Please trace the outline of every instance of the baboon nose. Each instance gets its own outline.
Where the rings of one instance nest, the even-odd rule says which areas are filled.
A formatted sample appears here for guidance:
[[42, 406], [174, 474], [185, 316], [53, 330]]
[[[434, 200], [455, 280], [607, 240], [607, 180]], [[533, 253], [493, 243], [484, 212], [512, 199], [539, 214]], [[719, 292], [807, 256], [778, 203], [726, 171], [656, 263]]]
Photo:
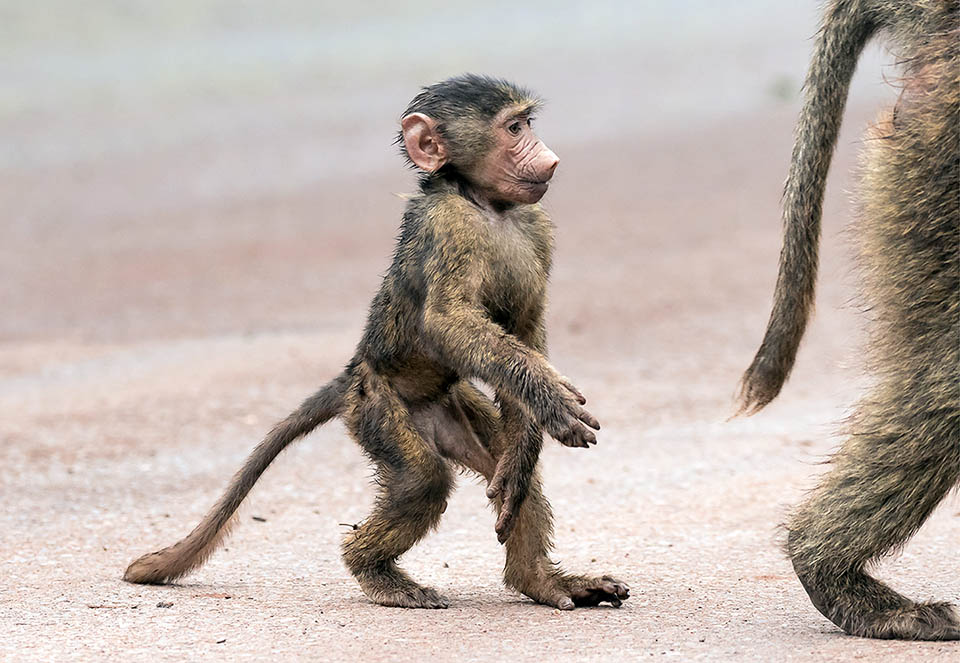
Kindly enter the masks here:
[[543, 178], [541, 179], [547, 180], [551, 179], [559, 163], [559, 159], [556, 154], [549, 150], [546, 150], [546, 153], [543, 158]]

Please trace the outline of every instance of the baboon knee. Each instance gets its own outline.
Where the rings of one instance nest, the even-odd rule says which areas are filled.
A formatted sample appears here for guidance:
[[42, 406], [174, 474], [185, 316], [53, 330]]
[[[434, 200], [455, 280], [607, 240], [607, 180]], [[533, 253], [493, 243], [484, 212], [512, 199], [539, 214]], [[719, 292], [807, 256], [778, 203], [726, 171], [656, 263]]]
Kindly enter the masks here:
[[431, 457], [418, 462], [396, 483], [388, 493], [388, 498], [392, 503], [392, 508], [398, 512], [415, 514], [419, 512], [426, 516], [435, 514], [437, 518], [446, 508], [446, 501], [453, 487], [454, 481], [452, 471], [445, 461], [438, 457]]

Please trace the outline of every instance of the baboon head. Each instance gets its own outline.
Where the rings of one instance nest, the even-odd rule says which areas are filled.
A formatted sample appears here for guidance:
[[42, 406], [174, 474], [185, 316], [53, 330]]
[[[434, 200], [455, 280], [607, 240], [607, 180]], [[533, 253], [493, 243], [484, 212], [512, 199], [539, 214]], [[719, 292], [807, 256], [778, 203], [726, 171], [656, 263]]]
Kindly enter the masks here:
[[532, 204], [542, 199], [559, 161], [558, 157], [537, 137], [532, 128], [533, 115], [543, 104], [535, 95], [504, 80], [468, 74], [426, 87], [414, 98], [403, 115], [398, 140], [408, 161], [427, 174], [460, 176], [482, 197], [493, 203]]

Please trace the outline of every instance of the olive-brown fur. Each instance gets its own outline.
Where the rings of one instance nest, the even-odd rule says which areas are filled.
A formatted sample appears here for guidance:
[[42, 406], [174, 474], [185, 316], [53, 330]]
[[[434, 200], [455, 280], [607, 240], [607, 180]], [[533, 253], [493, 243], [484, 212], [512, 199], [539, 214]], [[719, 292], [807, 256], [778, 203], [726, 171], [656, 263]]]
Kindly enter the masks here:
[[864, 304], [872, 319], [867, 357], [875, 382], [849, 419], [846, 442], [832, 460], [832, 467], [788, 522], [787, 552], [801, 581], [817, 609], [847, 633], [865, 637], [933, 640], [960, 639], [960, 610], [946, 603], [915, 603], [867, 574], [867, 565], [904, 544], [960, 480], [960, 11], [956, 0], [921, 0], [909, 3], [886, 0], [834, 0], [828, 4], [806, 83], [806, 94], [784, 198], [785, 235], [773, 311], [762, 346], [742, 381], [741, 412], [755, 412], [774, 399], [788, 376], [813, 303], [823, 186], [842, 115], [849, 82], [862, 46], [878, 32], [887, 35], [903, 67], [900, 99], [868, 132], [862, 172], [860, 221], [853, 236], [858, 237]]

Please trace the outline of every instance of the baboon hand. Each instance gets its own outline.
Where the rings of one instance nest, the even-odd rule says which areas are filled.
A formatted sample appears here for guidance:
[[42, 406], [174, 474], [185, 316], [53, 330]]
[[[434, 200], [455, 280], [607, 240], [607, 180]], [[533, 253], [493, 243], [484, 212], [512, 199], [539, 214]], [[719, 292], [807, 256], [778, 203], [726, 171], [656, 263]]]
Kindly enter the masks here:
[[515, 522], [515, 517], [527, 493], [525, 478], [529, 475], [518, 468], [517, 454], [512, 450], [504, 453], [499, 460], [493, 477], [487, 487], [486, 494], [489, 499], [500, 498], [500, 507], [497, 521], [495, 527], [499, 542], [503, 545], [509, 537]]
[[545, 425], [547, 432], [564, 446], [585, 448], [597, 442], [595, 434], [586, 427], [596, 430], [600, 430], [600, 425], [596, 418], [582, 406], [587, 401], [578, 390], [564, 378], [561, 378], [561, 383], [568, 392], [563, 398], [561, 420], [554, 425]]

